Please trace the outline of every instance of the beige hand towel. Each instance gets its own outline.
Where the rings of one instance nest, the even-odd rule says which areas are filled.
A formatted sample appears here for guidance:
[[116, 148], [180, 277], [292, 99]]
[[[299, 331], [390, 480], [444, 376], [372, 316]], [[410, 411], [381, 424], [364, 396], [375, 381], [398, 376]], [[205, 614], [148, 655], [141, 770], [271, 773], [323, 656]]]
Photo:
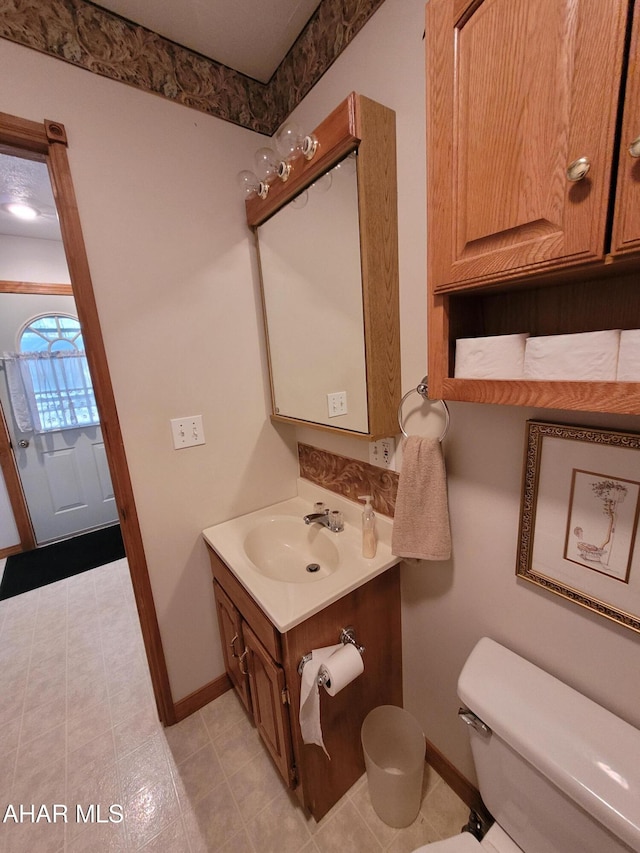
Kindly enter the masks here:
[[392, 534], [392, 552], [395, 556], [428, 560], [448, 560], [451, 553], [451, 545], [445, 464], [440, 441], [436, 438], [425, 438], [411, 436], [406, 440], [403, 450], [403, 459], [399, 480]]

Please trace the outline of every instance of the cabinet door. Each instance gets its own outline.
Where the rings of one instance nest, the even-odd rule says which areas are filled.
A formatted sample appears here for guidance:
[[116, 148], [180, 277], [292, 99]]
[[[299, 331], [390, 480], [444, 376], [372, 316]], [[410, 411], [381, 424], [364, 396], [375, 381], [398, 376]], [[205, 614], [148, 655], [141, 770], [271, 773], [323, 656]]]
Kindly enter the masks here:
[[253, 632], [245, 623], [243, 627], [245, 644], [248, 651], [248, 664], [254, 720], [262, 739], [286, 782], [293, 788], [294, 779], [288, 699], [283, 668], [273, 661]]
[[[574, 0], [431, 0], [427, 6], [427, 89], [428, 249], [430, 284], [437, 293], [599, 259], [603, 257], [616, 120], [625, 37], [628, 0]], [[568, 181], [567, 170], [572, 161], [587, 157], [591, 165], [587, 176], [576, 182]]]
[[617, 255], [640, 251], [640, 53], [640, 8], [636, 5], [634, 13], [624, 105], [623, 120], [620, 143], [620, 150], [612, 242], [612, 252]]
[[214, 589], [221, 639], [226, 670], [238, 695], [247, 710], [251, 713], [251, 703], [249, 689], [248, 672], [244, 663], [244, 672], [240, 659], [244, 652], [244, 643], [242, 621], [240, 614], [218, 583], [214, 582]]

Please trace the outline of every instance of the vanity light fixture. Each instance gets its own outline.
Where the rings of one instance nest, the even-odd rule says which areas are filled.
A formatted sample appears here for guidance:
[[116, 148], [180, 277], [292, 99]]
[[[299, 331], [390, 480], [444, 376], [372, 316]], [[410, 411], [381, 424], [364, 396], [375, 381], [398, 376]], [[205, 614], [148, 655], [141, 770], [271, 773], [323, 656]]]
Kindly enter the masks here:
[[262, 181], [267, 183], [273, 180], [279, 173], [279, 158], [277, 153], [272, 149], [268, 147], [262, 147], [257, 150], [254, 156], [254, 160], [257, 178]]
[[318, 146], [318, 141], [314, 135], [306, 135], [296, 123], [288, 122], [280, 128], [275, 137], [275, 150], [268, 147], [263, 147], [257, 150], [254, 157], [255, 167], [255, 172], [247, 170], [240, 172], [237, 179], [243, 192], [247, 198], [256, 194], [262, 199], [267, 199], [269, 188], [276, 178], [283, 182], [287, 181], [291, 172], [293, 162], [300, 154], [307, 160], [311, 160], [317, 152]]
[[256, 174], [249, 170], [242, 170], [237, 176], [237, 181], [246, 198], [256, 195], [263, 199], [267, 197], [269, 188], [269, 184], [259, 180]]
[[276, 134], [276, 148], [282, 159], [279, 164], [278, 175], [282, 181], [286, 181], [289, 176], [293, 159], [301, 154], [307, 160], [311, 160], [317, 151], [318, 141], [314, 135], [305, 135], [301, 127], [292, 121], [283, 125]]

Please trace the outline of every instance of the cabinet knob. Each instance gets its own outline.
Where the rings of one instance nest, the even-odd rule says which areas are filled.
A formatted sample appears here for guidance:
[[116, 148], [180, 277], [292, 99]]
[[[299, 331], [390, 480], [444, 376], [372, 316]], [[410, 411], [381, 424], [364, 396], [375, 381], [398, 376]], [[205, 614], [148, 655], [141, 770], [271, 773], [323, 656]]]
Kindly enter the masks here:
[[589, 171], [591, 164], [589, 158], [585, 157], [581, 157], [572, 162], [567, 168], [566, 173], [567, 179], [572, 182], [583, 180]]
[[629, 146], [628, 150], [631, 157], [636, 158], [640, 157], [640, 136], [632, 141]]

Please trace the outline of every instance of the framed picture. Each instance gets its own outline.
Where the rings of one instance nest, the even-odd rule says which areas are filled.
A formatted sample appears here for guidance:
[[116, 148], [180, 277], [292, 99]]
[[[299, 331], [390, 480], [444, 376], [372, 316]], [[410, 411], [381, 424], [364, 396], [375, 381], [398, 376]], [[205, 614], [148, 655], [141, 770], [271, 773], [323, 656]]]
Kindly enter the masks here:
[[516, 572], [518, 576], [640, 633], [640, 545], [637, 534], [640, 511], [640, 435], [601, 429], [528, 421], [519, 536], [519, 550]]

